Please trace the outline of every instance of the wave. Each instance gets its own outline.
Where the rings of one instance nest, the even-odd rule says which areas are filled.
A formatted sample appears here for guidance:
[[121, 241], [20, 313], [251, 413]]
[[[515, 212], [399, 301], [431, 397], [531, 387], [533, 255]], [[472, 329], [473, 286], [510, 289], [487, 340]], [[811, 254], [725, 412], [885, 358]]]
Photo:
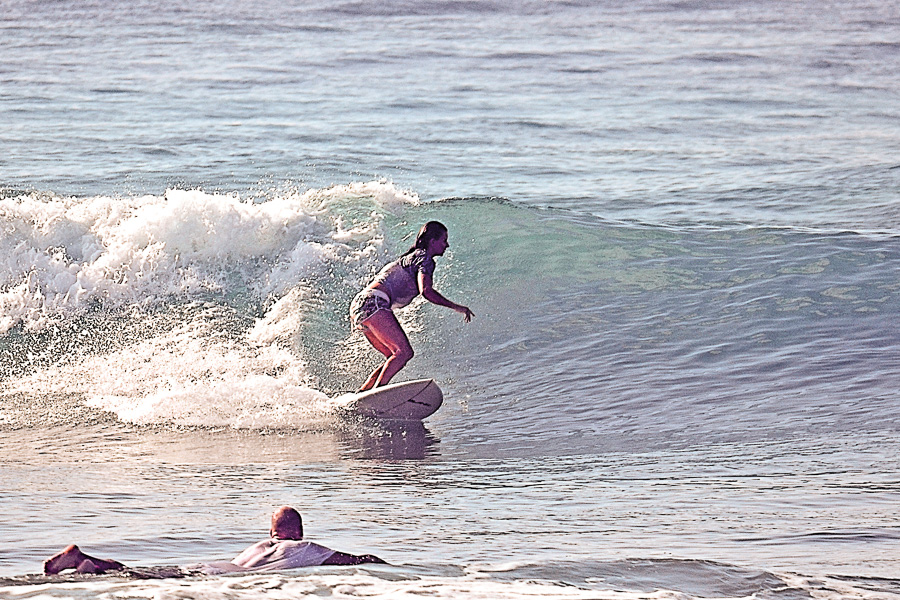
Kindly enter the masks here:
[[[313, 427], [328, 416], [327, 397], [356, 386], [378, 359], [360, 335], [351, 335], [346, 311], [351, 298], [382, 264], [405, 248], [422, 222], [435, 218], [449, 225], [451, 247], [436, 271], [437, 288], [474, 309], [476, 321], [465, 326], [450, 312], [421, 302], [399, 313], [418, 353], [404, 375], [437, 377], [467, 411], [466, 398], [477, 398], [483, 430], [513, 444], [512, 432], [550, 438], [560, 430], [577, 431], [587, 446], [614, 444], [623, 436], [752, 436], [779, 429], [889, 426], [896, 378], [898, 287], [892, 276], [900, 262], [900, 240], [890, 237], [793, 229], [733, 227], [664, 227], [612, 221], [575, 211], [527, 207], [497, 198], [451, 198], [427, 203], [387, 182], [369, 182], [248, 199], [194, 190], [168, 190], [163, 196], [63, 198], [28, 194], [0, 199], [1, 253], [8, 258], [0, 266], [0, 370], [7, 407], [29, 405], [25, 398], [77, 398], [82, 420], [110, 414], [132, 423], [245, 428]], [[7, 409], [0, 423], [34, 423], [58, 410]], [[683, 428], [703, 413], [703, 427]]]

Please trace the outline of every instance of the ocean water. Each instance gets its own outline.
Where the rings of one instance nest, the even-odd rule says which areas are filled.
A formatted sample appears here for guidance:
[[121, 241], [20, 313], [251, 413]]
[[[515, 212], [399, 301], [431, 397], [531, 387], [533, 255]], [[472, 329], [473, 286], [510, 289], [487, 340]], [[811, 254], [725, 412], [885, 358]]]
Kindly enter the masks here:
[[[509, 599], [900, 598], [900, 108], [900, 7], [893, 2], [635, 1], [210, 2], [12, 2], [3, 2], [0, 30], [0, 598], [162, 598], [435, 597]], [[417, 354], [401, 378], [433, 377], [446, 393], [444, 406], [422, 424], [375, 423], [341, 417], [330, 398], [358, 386], [376, 362], [375, 352], [349, 326], [347, 311], [352, 296], [432, 218], [450, 227], [450, 251], [437, 261], [437, 288], [476, 312], [470, 325], [450, 311], [419, 301], [400, 314]], [[43, 560], [69, 543], [156, 574], [160, 568], [227, 560], [266, 535], [270, 511], [285, 503], [302, 511], [308, 538], [346, 552], [378, 554], [390, 565], [164, 579], [38, 575]]]

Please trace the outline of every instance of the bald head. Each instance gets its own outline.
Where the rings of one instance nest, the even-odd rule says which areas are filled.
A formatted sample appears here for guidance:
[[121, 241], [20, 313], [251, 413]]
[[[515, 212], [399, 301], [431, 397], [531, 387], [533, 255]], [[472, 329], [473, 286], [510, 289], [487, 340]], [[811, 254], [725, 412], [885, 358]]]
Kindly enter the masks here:
[[270, 536], [284, 540], [301, 540], [303, 536], [302, 522], [300, 514], [293, 508], [289, 506], [282, 506], [273, 513], [271, 521]]

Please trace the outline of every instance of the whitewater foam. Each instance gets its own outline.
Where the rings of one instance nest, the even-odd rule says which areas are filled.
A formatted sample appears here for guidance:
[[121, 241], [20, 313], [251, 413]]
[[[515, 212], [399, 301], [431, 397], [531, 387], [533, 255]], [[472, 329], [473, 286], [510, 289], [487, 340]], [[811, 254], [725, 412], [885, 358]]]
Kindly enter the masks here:
[[[27, 353], [31, 367], [7, 383], [5, 394], [41, 392], [83, 399], [86, 407], [114, 413], [121, 421], [143, 424], [249, 428], [304, 428], [331, 412], [308, 359], [319, 350], [305, 338], [347, 337], [317, 334], [315, 313], [322, 310], [324, 293], [354, 289], [385, 260], [385, 220], [396, 220], [406, 207], [418, 205], [418, 198], [385, 182], [368, 182], [318, 190], [281, 192], [262, 202], [192, 190], [167, 190], [163, 196], [145, 196], [131, 199], [46, 197], [33, 194], [0, 200], [0, 223], [9, 234], [0, 240], [0, 253], [8, 257], [0, 267], [0, 333], [9, 334], [7, 341]], [[357, 341], [336, 344], [345, 362], [353, 364], [366, 349]], [[54, 355], [41, 364], [41, 355]]]
[[[385, 214], [418, 203], [418, 198], [385, 182], [373, 182], [278, 194], [264, 202], [244, 200], [235, 195], [210, 194], [197, 190], [168, 190], [162, 196], [65, 198], [28, 194], [0, 199], [0, 227], [7, 233], [0, 241], [0, 253], [7, 258], [0, 266], [0, 334], [17, 327], [34, 332], [85, 313], [98, 304], [107, 309], [126, 306], [147, 306], [173, 296], [192, 298], [208, 293], [247, 294], [258, 300], [281, 295], [308, 278], [338, 263], [352, 269], [378, 256], [385, 235], [381, 229]], [[349, 204], [355, 205], [358, 219], [345, 210]]]

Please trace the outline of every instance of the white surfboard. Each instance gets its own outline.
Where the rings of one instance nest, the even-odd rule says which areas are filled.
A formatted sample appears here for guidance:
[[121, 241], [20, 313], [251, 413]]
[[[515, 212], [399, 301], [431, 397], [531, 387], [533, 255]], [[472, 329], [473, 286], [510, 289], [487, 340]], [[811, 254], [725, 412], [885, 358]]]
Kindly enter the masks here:
[[434, 413], [441, 406], [443, 399], [442, 392], [433, 379], [422, 379], [386, 385], [364, 392], [343, 395], [335, 399], [344, 405], [345, 409], [355, 414], [371, 418], [395, 420], [419, 421]]

